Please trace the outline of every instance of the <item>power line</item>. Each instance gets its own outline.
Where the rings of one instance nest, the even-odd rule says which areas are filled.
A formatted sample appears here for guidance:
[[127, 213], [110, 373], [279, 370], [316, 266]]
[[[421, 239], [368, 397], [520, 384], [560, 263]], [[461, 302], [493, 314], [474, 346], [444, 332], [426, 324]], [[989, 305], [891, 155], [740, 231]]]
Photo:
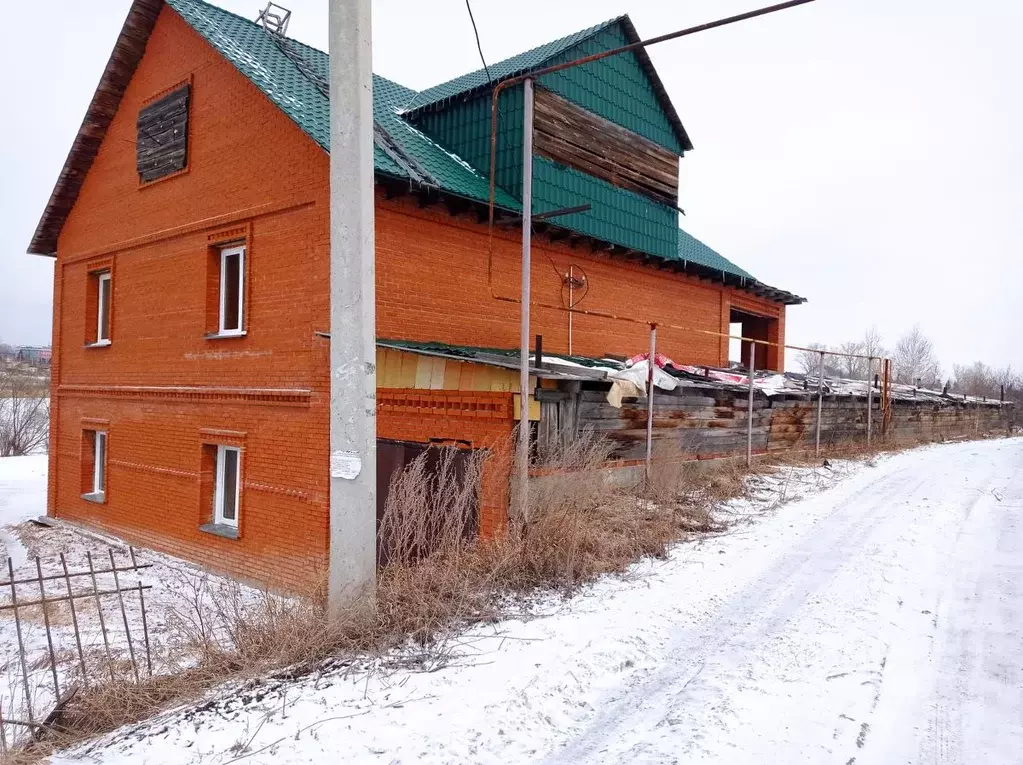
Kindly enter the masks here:
[[483, 53], [477, 28], [473, 15], [470, 3], [470, 0], [466, 0], [466, 5], [472, 25], [476, 41], [477, 46], [482, 63], [488, 79], [488, 85], [492, 83], [492, 79]]

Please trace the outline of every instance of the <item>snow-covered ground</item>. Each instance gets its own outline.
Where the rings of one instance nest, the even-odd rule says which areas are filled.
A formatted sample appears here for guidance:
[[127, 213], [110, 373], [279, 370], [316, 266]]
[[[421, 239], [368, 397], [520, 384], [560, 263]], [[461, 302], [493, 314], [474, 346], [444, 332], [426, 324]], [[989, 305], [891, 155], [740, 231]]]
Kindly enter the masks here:
[[[44, 455], [0, 458], [0, 561], [6, 574], [7, 556], [11, 557], [16, 567], [23, 564], [26, 558], [26, 551], [10, 527], [29, 519], [46, 513], [47, 467], [48, 456]], [[6, 579], [1, 572], [0, 579]]]
[[759, 482], [755, 498], [729, 506], [738, 521], [730, 533], [677, 547], [667, 560], [642, 562], [625, 577], [605, 577], [571, 600], [549, 600], [523, 617], [463, 634], [459, 660], [434, 672], [328, 673], [293, 683], [270, 683], [258, 693], [227, 693], [201, 708], [174, 711], [52, 760], [59, 765], [84, 762], [123, 763], [359, 763], [387, 765], [478, 763], [855, 763], [1018, 763], [1023, 746], [1023, 438], [928, 447], [882, 459], [873, 465], [785, 471]]
[[[109, 570], [111, 551], [120, 569], [131, 564], [128, 549], [120, 540], [61, 524], [51, 528], [34, 525], [28, 521], [46, 514], [47, 455], [0, 458], [0, 582], [8, 582], [8, 555], [13, 564], [16, 580], [26, 580], [37, 576], [36, 555], [44, 576], [62, 574], [61, 553], [71, 571], [87, 571], [87, 553], [91, 554], [97, 570]], [[183, 625], [201, 607], [208, 618], [215, 609], [213, 601], [230, 602], [228, 598], [254, 599], [259, 594], [207, 573], [189, 563], [148, 550], [138, 550], [137, 562], [149, 567], [139, 572], [120, 573], [121, 586], [148, 585], [145, 595], [149, 639], [154, 672], [165, 672], [195, 659], [179, 644]], [[93, 598], [77, 599], [75, 616], [80, 628], [84, 658], [91, 674], [107, 666], [102, 630], [105, 626], [113, 660], [128, 660], [130, 653], [119, 602], [114, 596], [102, 599], [103, 625]], [[42, 719], [52, 708], [55, 698], [44, 619], [39, 607], [22, 608], [22, 642], [26, 649], [31, 706], [36, 720]], [[0, 717], [10, 720], [28, 720], [16, 626], [12, 610], [0, 610]], [[48, 608], [61, 689], [66, 690], [81, 672], [70, 610], [66, 603]], [[141, 613], [142, 605], [137, 593], [128, 593], [123, 601], [141, 676], [148, 673]], [[20, 602], [39, 600], [39, 584], [29, 582], [17, 585]], [[67, 594], [64, 580], [44, 582], [46, 597], [59, 597]], [[110, 592], [116, 587], [112, 574], [97, 575], [99, 589]], [[88, 577], [73, 579], [74, 592], [89, 590]], [[6, 725], [4, 731], [9, 741], [28, 729]], [[10, 591], [7, 585], [0, 587], [0, 605], [11, 604]]]

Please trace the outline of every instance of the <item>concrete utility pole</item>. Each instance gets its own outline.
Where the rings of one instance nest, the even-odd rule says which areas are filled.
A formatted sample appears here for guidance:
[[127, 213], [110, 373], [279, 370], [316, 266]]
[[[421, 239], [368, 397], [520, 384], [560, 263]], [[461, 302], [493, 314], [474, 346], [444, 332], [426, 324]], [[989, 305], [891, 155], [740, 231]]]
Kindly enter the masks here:
[[330, 89], [330, 354], [331, 376], [330, 419], [330, 506], [329, 605], [333, 612], [356, 600], [374, 595], [376, 572], [376, 436], [374, 186], [370, 0], [329, 0]]

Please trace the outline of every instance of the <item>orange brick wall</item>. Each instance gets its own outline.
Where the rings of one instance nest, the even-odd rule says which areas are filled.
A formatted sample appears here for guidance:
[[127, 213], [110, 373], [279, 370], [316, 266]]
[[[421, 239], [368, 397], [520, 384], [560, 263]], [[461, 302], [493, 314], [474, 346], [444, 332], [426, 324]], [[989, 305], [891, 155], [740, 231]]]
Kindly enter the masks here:
[[[328, 542], [328, 342], [316, 333], [329, 327], [329, 249], [328, 156], [169, 9], [165, 8], [60, 237], [54, 287], [53, 421], [49, 513], [110, 529], [128, 538], [258, 582], [287, 587], [305, 585], [325, 567]], [[377, 205], [377, 333], [380, 337], [517, 347], [519, 305], [495, 298], [487, 284], [487, 231], [469, 215], [454, 217], [441, 206], [420, 209], [411, 198], [386, 200], [380, 192]], [[580, 308], [716, 331], [727, 329], [729, 305], [783, 319], [783, 308], [734, 290], [537, 239], [532, 284], [537, 302], [562, 304], [559, 272], [574, 264], [588, 275], [589, 291]], [[455, 414], [433, 405], [413, 411], [392, 396], [378, 408], [379, 437], [424, 442], [433, 438], [462, 439], [499, 452], [484, 479], [482, 530], [496, 534], [506, 521], [508, 460], [501, 451], [512, 430], [510, 394], [478, 394], [503, 408], [501, 416]], [[188, 171], [140, 188], [135, 169], [135, 118], [145, 102], [184, 81], [192, 82]], [[239, 236], [246, 238], [246, 337], [207, 340], [210, 246]], [[211, 514], [203, 489], [202, 445], [221, 442], [243, 446], [240, 539], [228, 540], [199, 531]], [[574, 353], [631, 355], [648, 347], [648, 329], [638, 323], [574, 316]], [[97, 505], [82, 499], [82, 433], [99, 421], [109, 431], [107, 501]], [[113, 276], [112, 345], [89, 349], [89, 271], [109, 267]], [[661, 327], [660, 349], [680, 361], [717, 364], [727, 360], [727, 340]], [[494, 253], [494, 294], [512, 298], [518, 295], [519, 233], [497, 232]], [[536, 307], [532, 325], [550, 352], [567, 352], [567, 314]], [[440, 401], [446, 393], [424, 392]]]
[[[438, 340], [460, 344], [506, 348], [519, 346], [519, 303], [521, 255], [520, 233], [497, 232], [494, 239], [493, 286], [488, 288], [488, 241], [486, 225], [477, 224], [474, 212], [453, 218], [442, 205], [423, 209], [411, 198], [385, 200], [380, 192], [377, 207], [377, 332], [380, 338]], [[782, 319], [785, 307], [744, 292], [699, 279], [592, 253], [586, 246], [573, 247], [534, 236], [531, 283], [534, 304], [531, 317], [532, 334], [542, 334], [546, 352], [568, 352], [568, 313], [535, 305], [567, 305], [569, 295], [560, 278], [573, 265], [587, 275], [589, 289], [577, 308], [622, 317], [617, 320], [574, 314], [572, 352], [590, 356], [609, 354], [631, 356], [649, 349], [649, 322], [658, 323], [658, 349], [681, 363], [728, 365], [728, 341], [724, 338], [676, 329], [672, 326], [727, 334], [730, 305], [774, 319]]]
[[[325, 280], [328, 269], [327, 163], [325, 153], [166, 6], [59, 239], [55, 286], [55, 307], [50, 513], [111, 529], [130, 538], [256, 581], [285, 586], [305, 581], [324, 567], [328, 542], [328, 342], [314, 332], [327, 329]], [[135, 119], [141, 106], [162, 91], [191, 79], [189, 171], [140, 188], [135, 168]], [[241, 235], [247, 241], [247, 337], [207, 340], [207, 266], [211, 244]], [[200, 496], [202, 444], [236, 442], [243, 446], [240, 539], [231, 541], [198, 530], [212, 515], [208, 498]], [[109, 422], [107, 502], [100, 505], [83, 500], [79, 468], [83, 419]], [[86, 349], [88, 272], [95, 265], [112, 268], [112, 345]]]

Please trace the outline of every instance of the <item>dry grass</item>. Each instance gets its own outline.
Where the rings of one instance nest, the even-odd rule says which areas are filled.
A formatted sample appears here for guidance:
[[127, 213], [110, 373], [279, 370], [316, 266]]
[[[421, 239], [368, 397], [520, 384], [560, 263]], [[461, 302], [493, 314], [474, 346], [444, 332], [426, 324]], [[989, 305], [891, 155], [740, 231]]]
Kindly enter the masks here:
[[331, 662], [374, 656], [405, 664], [435, 667], [450, 659], [455, 634], [468, 625], [498, 619], [514, 603], [540, 590], [568, 590], [599, 575], [621, 571], [643, 556], [665, 556], [672, 545], [692, 534], [722, 529], [707, 508], [715, 501], [742, 492], [744, 470], [730, 464], [705, 473], [671, 459], [659, 459], [651, 485], [630, 491], [612, 484], [603, 468], [612, 450], [609, 442], [590, 436], [557, 453], [545, 455], [544, 471], [531, 485], [528, 522], [514, 524], [500, 539], [481, 540], [475, 529], [479, 498], [477, 492], [486, 459], [484, 451], [460, 457], [451, 449], [430, 449], [393, 478], [380, 527], [379, 547], [386, 564], [380, 569], [374, 609], [361, 602], [329, 619], [323, 597], [291, 598], [266, 592], [254, 597], [241, 588], [197, 589], [169, 622], [183, 662], [137, 685], [125, 670], [81, 692], [68, 706], [58, 727], [30, 752], [37, 755], [87, 740], [193, 699], [224, 682], [283, 676], [297, 677]]

